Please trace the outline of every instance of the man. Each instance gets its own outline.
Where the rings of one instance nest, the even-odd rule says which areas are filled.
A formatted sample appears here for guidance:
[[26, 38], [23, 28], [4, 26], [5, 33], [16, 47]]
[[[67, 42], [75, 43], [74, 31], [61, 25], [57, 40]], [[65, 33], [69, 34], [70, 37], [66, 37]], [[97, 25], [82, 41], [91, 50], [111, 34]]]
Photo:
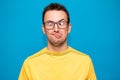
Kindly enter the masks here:
[[63, 5], [56, 3], [51, 3], [44, 9], [43, 14], [42, 21], [43, 19], [42, 31], [43, 29], [44, 34], [46, 34], [48, 40], [48, 44], [47, 47], [46, 47], [35, 54], [31, 56], [26, 59], [23, 65], [19, 76], [19, 80], [96, 80], [96, 77], [92, 63], [92, 62], [89, 56], [85, 54], [74, 49], [67, 45], [67, 41], [66, 41], [68, 33], [70, 33], [71, 28], [69, 14], [65, 7]]

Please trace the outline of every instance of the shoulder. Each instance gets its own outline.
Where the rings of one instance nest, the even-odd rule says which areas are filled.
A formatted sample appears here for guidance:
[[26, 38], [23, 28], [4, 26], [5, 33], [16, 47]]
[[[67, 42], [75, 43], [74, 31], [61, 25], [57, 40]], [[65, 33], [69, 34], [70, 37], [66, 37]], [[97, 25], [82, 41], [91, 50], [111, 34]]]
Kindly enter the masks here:
[[39, 59], [40, 55], [41, 55], [45, 52], [46, 48], [44, 48], [40, 50], [32, 55], [28, 56], [25, 60], [24, 63], [27, 63], [32, 62], [36, 60], [37, 61]]
[[91, 61], [91, 60], [90, 56], [82, 52], [71, 47], [70, 46], [71, 52], [71, 54], [74, 54], [72, 55], [75, 59], [76, 58], [79, 60]]

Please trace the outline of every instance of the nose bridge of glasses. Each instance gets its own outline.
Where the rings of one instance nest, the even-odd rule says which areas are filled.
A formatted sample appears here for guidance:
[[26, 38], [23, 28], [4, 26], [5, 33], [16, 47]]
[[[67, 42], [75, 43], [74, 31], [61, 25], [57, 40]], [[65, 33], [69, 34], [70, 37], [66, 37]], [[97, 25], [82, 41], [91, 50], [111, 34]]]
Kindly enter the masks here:
[[53, 27], [55, 28], [59, 28], [59, 24], [58, 26], [59, 22], [54, 22], [54, 26]]

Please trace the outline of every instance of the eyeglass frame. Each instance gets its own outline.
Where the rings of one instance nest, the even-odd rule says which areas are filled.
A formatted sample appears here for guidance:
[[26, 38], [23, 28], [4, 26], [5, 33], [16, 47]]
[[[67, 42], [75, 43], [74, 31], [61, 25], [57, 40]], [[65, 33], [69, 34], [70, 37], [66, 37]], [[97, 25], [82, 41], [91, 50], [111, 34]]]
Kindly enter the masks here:
[[[60, 20], [56, 22], [52, 21], [50, 21], [50, 20], [43, 23], [45, 28], [49, 30], [54, 29], [56, 23], [58, 25], [56, 26], [60, 29], [64, 29], [65, 28], [60, 28], [59, 24], [62, 20], [63, 21], [67, 24], [64, 25], [66, 26], [65, 29], [69, 23], [67, 23], [69, 22], [63, 19]], [[50, 29], [49, 29], [45, 27], [47, 25], [45, 24], [49, 22], [52, 22], [53, 24], [52, 28]]]

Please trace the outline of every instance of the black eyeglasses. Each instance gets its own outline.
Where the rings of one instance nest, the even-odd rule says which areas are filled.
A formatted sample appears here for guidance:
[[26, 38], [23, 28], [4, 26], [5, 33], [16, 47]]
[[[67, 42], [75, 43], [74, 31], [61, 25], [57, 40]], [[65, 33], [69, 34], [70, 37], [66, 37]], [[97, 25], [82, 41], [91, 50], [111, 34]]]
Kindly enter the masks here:
[[68, 21], [66, 21], [63, 19], [61, 20], [57, 21], [59, 22], [49, 21], [45, 22], [44, 25], [46, 29], [53, 29], [55, 25], [56, 24], [58, 25], [56, 26], [60, 29], [63, 29], [67, 27], [68, 23]]

